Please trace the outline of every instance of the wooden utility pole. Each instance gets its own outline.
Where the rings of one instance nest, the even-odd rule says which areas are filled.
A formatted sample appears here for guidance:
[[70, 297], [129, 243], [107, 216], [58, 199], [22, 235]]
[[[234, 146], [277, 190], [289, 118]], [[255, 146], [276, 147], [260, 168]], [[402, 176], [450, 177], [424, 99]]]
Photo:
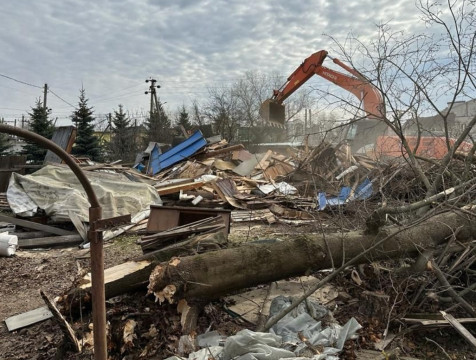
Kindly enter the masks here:
[[48, 86], [45, 82], [44, 89], [44, 96], [43, 107], [46, 111], [47, 107], [47, 96]]
[[156, 85], [157, 80], [153, 79], [148, 79], [144, 81], [147, 83], [151, 83], [149, 90], [150, 91], [146, 91], [145, 94], [149, 94], [149, 92], [151, 97], [150, 100], [150, 116], [151, 118], [154, 110], [154, 100], [155, 102], [155, 108], [157, 112], [159, 111], [157, 99], [156, 94], [156, 88], [160, 88], [160, 85]]

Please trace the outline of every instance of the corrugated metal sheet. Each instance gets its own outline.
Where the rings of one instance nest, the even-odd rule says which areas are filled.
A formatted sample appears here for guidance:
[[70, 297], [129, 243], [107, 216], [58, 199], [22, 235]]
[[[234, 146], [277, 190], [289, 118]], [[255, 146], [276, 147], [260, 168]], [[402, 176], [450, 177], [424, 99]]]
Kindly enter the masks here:
[[208, 143], [199, 130], [195, 132], [195, 133], [178, 145], [170, 149], [164, 153], [159, 155], [157, 159], [155, 159], [149, 163], [149, 168], [148, 172], [150, 175], [154, 175], [158, 173], [162, 170], [179, 162], [189, 157], [195, 153]]

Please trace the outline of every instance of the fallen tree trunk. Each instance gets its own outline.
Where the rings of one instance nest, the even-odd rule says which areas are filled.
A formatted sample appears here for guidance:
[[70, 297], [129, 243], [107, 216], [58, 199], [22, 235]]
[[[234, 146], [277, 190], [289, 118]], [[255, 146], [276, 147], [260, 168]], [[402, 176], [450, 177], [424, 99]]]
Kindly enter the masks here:
[[[173, 301], [183, 298], [190, 299], [195, 298], [212, 299], [237, 290], [295, 276], [299, 276], [315, 270], [331, 268], [333, 264], [341, 264], [361, 253], [382, 239], [395, 233], [395, 236], [367, 254], [360, 262], [370, 262], [383, 259], [414, 256], [424, 249], [431, 248], [443, 243], [459, 229], [456, 240], [464, 241], [476, 235], [476, 222], [472, 222], [471, 215], [453, 212], [437, 215], [411, 228], [402, 230], [397, 227], [390, 227], [375, 236], [365, 235], [359, 232], [352, 232], [340, 234], [329, 234], [324, 237], [317, 235], [300, 235], [293, 239], [268, 243], [247, 244], [243, 246], [173, 259], [167, 263], [157, 263], [152, 260], [125, 263], [105, 270], [106, 294], [107, 298], [145, 286], [149, 279], [149, 291], [155, 294], [160, 301], [168, 300]], [[82, 290], [89, 291], [90, 284], [86, 278], [81, 285]]]
[[449, 237], [454, 235], [457, 228], [461, 228], [457, 235], [459, 241], [464, 241], [476, 235], [476, 223], [472, 217], [461, 213], [445, 213], [433, 217], [415, 226], [402, 231], [395, 227], [383, 231], [376, 236], [368, 236], [355, 232], [340, 234], [326, 235], [326, 240], [321, 236], [300, 236], [296, 239], [268, 244], [251, 245], [176, 259], [156, 266], [150, 277], [149, 292], [154, 294], [158, 300], [172, 302], [182, 298], [212, 299], [237, 290], [290, 277], [302, 275], [311, 271], [329, 268], [334, 264], [341, 264], [355, 257], [382, 239], [396, 232], [393, 237], [368, 253], [361, 262], [368, 262], [390, 258], [413, 256], [423, 249], [433, 247], [446, 241]]

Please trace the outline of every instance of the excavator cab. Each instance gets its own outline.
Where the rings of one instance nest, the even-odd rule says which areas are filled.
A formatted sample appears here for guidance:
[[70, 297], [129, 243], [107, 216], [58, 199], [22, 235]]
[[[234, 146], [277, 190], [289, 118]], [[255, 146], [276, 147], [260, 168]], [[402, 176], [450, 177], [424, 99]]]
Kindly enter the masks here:
[[285, 106], [279, 103], [273, 99], [266, 99], [261, 105], [259, 112], [260, 116], [269, 124], [276, 127], [285, 128]]

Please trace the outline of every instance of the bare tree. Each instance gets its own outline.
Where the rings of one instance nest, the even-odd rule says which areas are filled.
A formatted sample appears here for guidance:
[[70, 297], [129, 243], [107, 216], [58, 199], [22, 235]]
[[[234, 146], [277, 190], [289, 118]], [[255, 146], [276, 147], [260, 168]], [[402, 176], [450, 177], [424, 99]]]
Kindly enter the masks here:
[[[416, 5], [422, 15], [422, 20], [426, 25], [426, 33], [408, 35], [401, 31], [393, 31], [388, 24], [381, 24], [377, 26], [378, 33], [376, 40], [367, 45], [352, 35], [344, 45], [335, 40], [339, 53], [380, 90], [384, 100], [385, 116], [381, 119], [401, 141], [405, 157], [424, 185], [427, 198], [442, 190], [444, 176], [450, 172], [450, 165], [459, 146], [465, 141], [476, 123], [476, 116], [460, 127], [461, 131], [452, 140], [452, 109], [457, 100], [462, 100], [474, 95], [476, 90], [474, 74], [470, 71], [474, 60], [476, 29], [475, 0], [448, 1], [444, 4], [420, 0]], [[438, 162], [436, 173], [428, 174], [423, 171], [418, 149], [423, 146], [421, 140], [426, 134], [422, 120], [430, 115], [435, 115], [434, 121], [441, 123], [441, 136], [448, 151]], [[414, 127], [413, 134], [407, 131], [412, 123]], [[442, 104], [450, 104], [444, 111]]]

